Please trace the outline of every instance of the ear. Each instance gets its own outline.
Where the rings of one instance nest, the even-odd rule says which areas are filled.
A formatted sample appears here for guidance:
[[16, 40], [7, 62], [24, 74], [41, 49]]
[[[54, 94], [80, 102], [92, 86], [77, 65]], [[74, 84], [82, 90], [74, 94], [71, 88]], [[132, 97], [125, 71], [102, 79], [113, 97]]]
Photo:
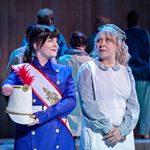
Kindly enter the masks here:
[[37, 44], [35, 43], [33, 44], [34, 50], [37, 50], [38, 48]]

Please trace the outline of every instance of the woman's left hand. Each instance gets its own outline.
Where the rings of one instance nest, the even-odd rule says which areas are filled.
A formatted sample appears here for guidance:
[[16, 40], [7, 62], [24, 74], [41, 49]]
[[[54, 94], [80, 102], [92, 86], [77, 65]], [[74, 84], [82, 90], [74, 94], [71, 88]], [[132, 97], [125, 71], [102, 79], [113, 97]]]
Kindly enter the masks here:
[[34, 115], [30, 115], [30, 119], [31, 118], [35, 120], [31, 123], [27, 125], [29, 126], [32, 126], [39, 123], [39, 119], [35, 117], [37, 116]]
[[109, 143], [113, 144], [117, 144], [122, 138], [122, 136], [118, 128], [114, 127], [115, 128], [112, 128], [108, 134], [109, 135], [104, 136], [104, 140], [105, 138]]

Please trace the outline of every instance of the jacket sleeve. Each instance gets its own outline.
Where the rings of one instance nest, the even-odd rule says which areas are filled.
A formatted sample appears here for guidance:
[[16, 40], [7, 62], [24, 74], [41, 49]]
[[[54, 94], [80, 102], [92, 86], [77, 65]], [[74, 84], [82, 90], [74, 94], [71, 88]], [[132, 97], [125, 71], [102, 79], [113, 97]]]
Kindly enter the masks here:
[[129, 134], [135, 127], [137, 123], [139, 115], [140, 109], [137, 97], [135, 86], [135, 82], [130, 68], [127, 68], [127, 69], [129, 76], [131, 84], [131, 88], [132, 88], [130, 96], [127, 101], [126, 107], [126, 111], [124, 117], [123, 116], [123, 121], [119, 128], [122, 135], [123, 136], [125, 136]]
[[94, 95], [93, 88], [92, 76], [90, 68], [88, 65], [89, 64], [86, 64], [82, 65], [79, 73], [78, 84], [77, 83], [79, 95], [80, 97], [82, 110], [87, 123], [93, 130], [98, 132], [99, 131], [103, 131], [106, 135], [113, 127], [110, 123], [109, 119], [103, 114], [98, 105]]
[[57, 103], [46, 109], [46, 111], [42, 111], [34, 113], [39, 120], [40, 125], [41, 124], [47, 121], [51, 120], [55, 118], [61, 117], [65, 117], [69, 114], [70, 114], [72, 110], [73, 110], [76, 105], [75, 87], [71, 72], [71, 68], [68, 66], [66, 66], [67, 71], [69, 71], [69, 72], [68, 76], [66, 80], [64, 93], [61, 100]]
[[12, 70], [10, 74], [8, 76], [4, 82], [4, 84], [17, 85], [22, 85], [22, 83], [19, 77], [15, 72], [15, 71]]

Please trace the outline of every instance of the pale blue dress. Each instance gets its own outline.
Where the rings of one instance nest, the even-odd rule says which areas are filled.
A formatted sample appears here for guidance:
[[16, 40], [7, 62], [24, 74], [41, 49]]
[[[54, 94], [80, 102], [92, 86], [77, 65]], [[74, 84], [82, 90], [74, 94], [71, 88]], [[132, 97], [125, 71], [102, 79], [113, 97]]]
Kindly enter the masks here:
[[[134, 143], [133, 130], [138, 120], [139, 112], [139, 106], [137, 98], [135, 89], [134, 80], [130, 69], [120, 65], [121, 64], [117, 64], [111, 68], [106, 67], [101, 64], [99, 60], [93, 60], [89, 62], [82, 65], [79, 76], [78, 84], [78, 88], [81, 100], [81, 105], [83, 112], [83, 122], [81, 135], [80, 140], [80, 149], [83, 150], [134, 150], [135, 148]], [[120, 141], [118, 144], [114, 145], [109, 144], [108, 142], [103, 140], [103, 136], [108, 133], [114, 127], [118, 127], [123, 137], [127, 137], [125, 141]]]

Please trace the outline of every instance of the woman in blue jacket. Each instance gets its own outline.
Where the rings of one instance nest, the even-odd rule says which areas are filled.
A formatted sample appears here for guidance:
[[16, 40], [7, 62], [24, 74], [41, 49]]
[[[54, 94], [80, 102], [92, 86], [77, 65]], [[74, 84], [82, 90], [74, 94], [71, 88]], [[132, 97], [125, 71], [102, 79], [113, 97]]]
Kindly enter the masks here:
[[[32, 84], [29, 85], [32, 87], [32, 94], [33, 100], [32, 104], [34, 113], [30, 117], [35, 120], [28, 125], [17, 124], [16, 129], [15, 146], [15, 150], [25, 150], [29, 149], [40, 150], [52, 150], [56, 149], [67, 150], [75, 150], [75, 146], [73, 138], [67, 126], [67, 115], [70, 114], [76, 105], [75, 94], [75, 88], [70, 67], [66, 66], [62, 66], [51, 62], [51, 58], [56, 57], [58, 49], [58, 42], [59, 32], [55, 28], [49, 27], [42, 25], [35, 25], [30, 32], [29, 37], [29, 42], [23, 58], [24, 63], [12, 67], [12, 71], [9, 75], [4, 84], [2, 88], [2, 93], [6, 96], [10, 96], [13, 92], [13, 85], [24, 85], [26, 80], [22, 74], [21, 76], [21, 70], [26, 69], [27, 74], [34, 76], [33, 78]], [[52, 98], [51, 94], [53, 94], [53, 100], [50, 99]], [[46, 92], [46, 97], [43, 96]], [[36, 107], [36, 111], [34, 110]]]

